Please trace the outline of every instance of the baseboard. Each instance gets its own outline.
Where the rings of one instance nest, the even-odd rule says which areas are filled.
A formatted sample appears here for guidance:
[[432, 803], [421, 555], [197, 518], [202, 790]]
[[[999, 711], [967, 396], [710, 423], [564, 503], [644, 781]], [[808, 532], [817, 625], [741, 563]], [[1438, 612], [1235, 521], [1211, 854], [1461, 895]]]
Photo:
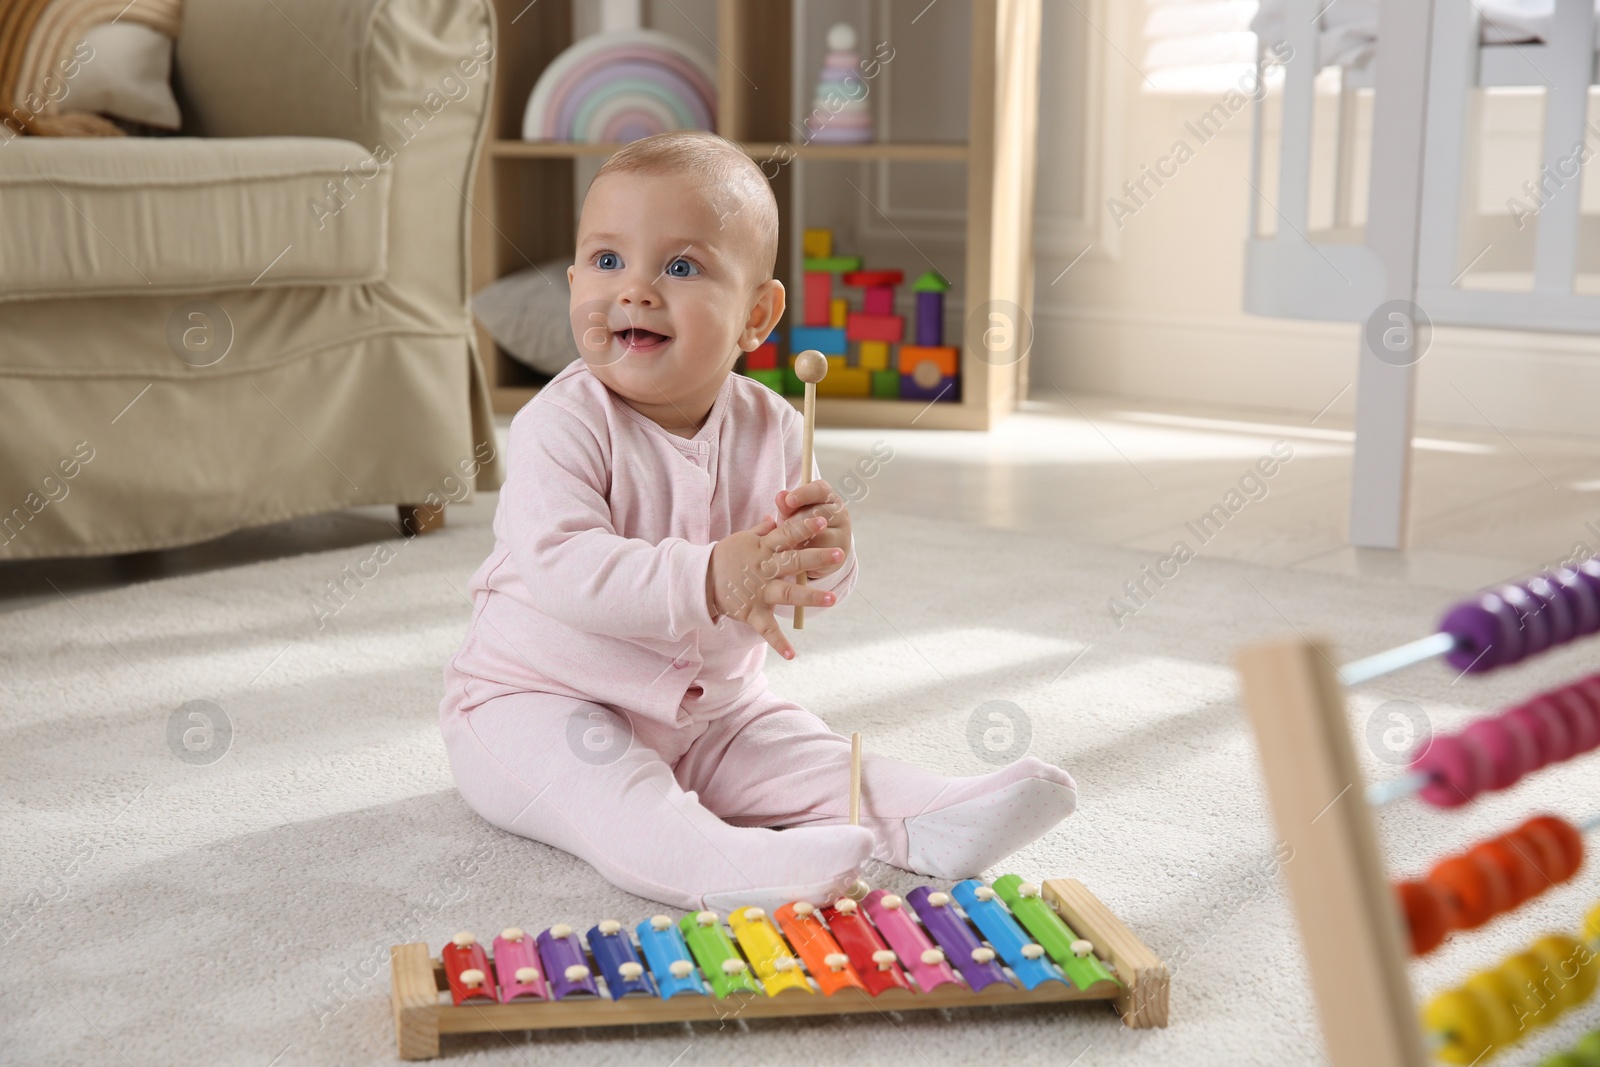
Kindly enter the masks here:
[[[1257, 318], [1244, 315], [1152, 315], [1132, 312], [1036, 307], [1036, 338], [1030, 365], [1031, 397], [1048, 401], [1057, 388], [1169, 401], [1212, 403], [1315, 414], [1327, 407], [1332, 415], [1354, 414], [1357, 324]], [[1418, 421], [1536, 432], [1600, 436], [1590, 399], [1600, 391], [1600, 336], [1439, 328], [1418, 368]]]

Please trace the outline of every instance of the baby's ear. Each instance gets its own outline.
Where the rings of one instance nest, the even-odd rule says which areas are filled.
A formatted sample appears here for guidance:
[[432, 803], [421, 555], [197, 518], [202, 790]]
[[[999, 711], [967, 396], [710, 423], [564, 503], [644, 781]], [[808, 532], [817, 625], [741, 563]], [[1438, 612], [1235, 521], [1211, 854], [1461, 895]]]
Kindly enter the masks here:
[[746, 351], [753, 351], [760, 346], [776, 327], [786, 307], [786, 294], [782, 284], [776, 278], [765, 281], [756, 287], [755, 298], [739, 343], [740, 347]]

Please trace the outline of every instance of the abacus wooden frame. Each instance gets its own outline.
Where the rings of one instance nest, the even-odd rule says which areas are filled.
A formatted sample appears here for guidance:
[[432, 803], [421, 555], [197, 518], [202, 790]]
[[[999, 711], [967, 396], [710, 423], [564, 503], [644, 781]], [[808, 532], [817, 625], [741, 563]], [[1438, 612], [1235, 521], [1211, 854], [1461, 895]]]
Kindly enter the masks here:
[[391, 947], [391, 999], [400, 1059], [428, 1059], [440, 1055], [440, 1034], [558, 1029], [682, 1022], [720, 1022], [728, 1017], [751, 1019], [1094, 1001], [1110, 1001], [1130, 1029], [1167, 1026], [1169, 973], [1163, 962], [1079, 881], [1064, 878], [1043, 881], [1040, 893], [1079, 935], [1093, 942], [1102, 958], [1113, 964], [1121, 985], [1103, 982], [1084, 990], [1051, 982], [1034, 991], [993, 986], [980, 993], [944, 985], [930, 993], [891, 991], [874, 998], [859, 994], [830, 997], [789, 991], [774, 997], [677, 996], [669, 1000], [635, 997], [617, 1001], [587, 997], [552, 1002], [538, 1001], [503, 1004], [451, 1004], [443, 965], [424, 942]]
[[1356, 763], [1344, 700], [1330, 643], [1321, 639], [1287, 638], [1243, 648], [1236, 656], [1243, 703], [1254, 727], [1277, 832], [1293, 853], [1284, 865], [1306, 953], [1323, 1033], [1333, 1067], [1429, 1067], [1407, 971], [1404, 926], [1385, 872], [1363, 778]]

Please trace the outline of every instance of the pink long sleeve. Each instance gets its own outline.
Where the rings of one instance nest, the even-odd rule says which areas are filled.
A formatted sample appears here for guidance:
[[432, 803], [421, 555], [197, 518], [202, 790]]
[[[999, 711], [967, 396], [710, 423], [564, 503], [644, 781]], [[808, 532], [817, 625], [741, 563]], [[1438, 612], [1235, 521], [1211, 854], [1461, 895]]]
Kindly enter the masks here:
[[[445, 673], [464, 687], [466, 709], [511, 691], [554, 693], [627, 709], [667, 724], [682, 725], [766, 684], [762, 669], [769, 648], [752, 627], [728, 617], [712, 620], [704, 591], [713, 543], [736, 531], [754, 528], [773, 510], [777, 492], [800, 485], [801, 417], [787, 401], [752, 379], [730, 374], [699, 432], [689, 439], [670, 434], [619, 400], [578, 360], [555, 377], [512, 421], [507, 477], [494, 518], [495, 548], [469, 583], [474, 612], [467, 635]], [[853, 543], [843, 568], [811, 584], [845, 598], [854, 586], [859, 567]], [[808, 621], [825, 619], [829, 609], [807, 608]], [[792, 621], [792, 607], [778, 605], [773, 614]]]
[[669, 535], [656, 544], [618, 534], [605, 493], [609, 479], [591, 431], [563, 407], [554, 403], [530, 418], [518, 417], [511, 427], [508, 461], [510, 471], [499, 500], [508, 529], [519, 532], [507, 541], [517, 569], [543, 612], [577, 630], [620, 637], [650, 637], [678, 641], [696, 630], [713, 626], [704, 589], [712, 546]]

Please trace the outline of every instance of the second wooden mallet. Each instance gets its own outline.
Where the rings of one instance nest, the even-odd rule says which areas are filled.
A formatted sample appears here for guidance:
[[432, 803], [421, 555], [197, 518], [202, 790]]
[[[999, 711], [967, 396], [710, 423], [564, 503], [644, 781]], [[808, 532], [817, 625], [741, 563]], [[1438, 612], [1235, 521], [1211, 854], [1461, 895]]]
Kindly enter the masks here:
[[[813, 447], [816, 398], [816, 384], [826, 376], [828, 365], [826, 357], [818, 350], [804, 350], [796, 356], [794, 362], [794, 373], [804, 384], [803, 435], [801, 473], [801, 485], [811, 480], [814, 466]], [[796, 604], [793, 613], [793, 624], [796, 631], [804, 627], [804, 606]], [[797, 584], [803, 588], [808, 584], [807, 574], [803, 571], [799, 574]]]

